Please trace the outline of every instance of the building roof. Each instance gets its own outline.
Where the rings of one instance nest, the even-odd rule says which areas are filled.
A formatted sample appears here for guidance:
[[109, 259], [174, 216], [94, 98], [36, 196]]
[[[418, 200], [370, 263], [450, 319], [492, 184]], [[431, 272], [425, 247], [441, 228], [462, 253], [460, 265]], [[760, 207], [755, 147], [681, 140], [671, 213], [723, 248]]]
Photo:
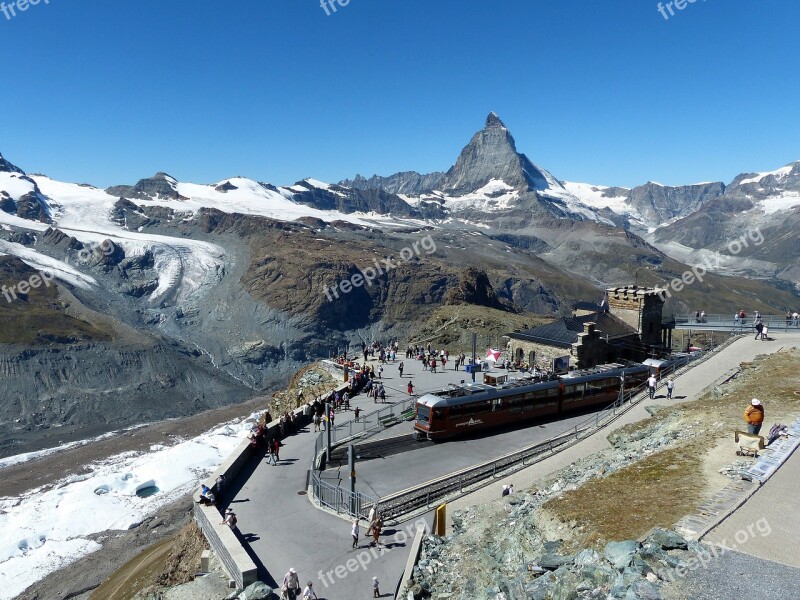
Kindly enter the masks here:
[[578, 317], [565, 317], [548, 324], [524, 331], [507, 334], [508, 338], [538, 343], [546, 345], [568, 348], [578, 340], [578, 335], [584, 331], [584, 324], [594, 322], [596, 326], [595, 330], [604, 337], [617, 338], [630, 336], [638, 333], [635, 329], [617, 317], [609, 313], [594, 313]]

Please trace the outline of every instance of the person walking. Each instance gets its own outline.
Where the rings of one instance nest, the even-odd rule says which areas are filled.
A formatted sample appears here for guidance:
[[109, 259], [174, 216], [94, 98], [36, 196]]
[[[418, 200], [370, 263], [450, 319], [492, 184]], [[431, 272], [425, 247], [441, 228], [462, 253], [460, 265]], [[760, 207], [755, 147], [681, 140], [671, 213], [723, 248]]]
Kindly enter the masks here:
[[235, 513], [231, 508], [227, 508], [225, 512], [225, 518], [220, 524], [228, 525], [231, 530], [236, 530], [238, 520]]
[[379, 538], [381, 534], [383, 522], [380, 516], [377, 516], [376, 520], [372, 523], [371, 528], [373, 539], [372, 546], [379, 546]]
[[402, 378], [403, 377], [404, 363], [405, 362], [401, 361], [398, 366], [398, 369], [400, 378]]
[[648, 388], [649, 392], [649, 398], [652, 399], [654, 398], [657, 382], [657, 380], [654, 374], [652, 374], [647, 381]]
[[377, 577], [375, 575], [372, 579], [373, 597], [374, 598], [380, 598], [379, 582]]
[[378, 370], [378, 378], [381, 379], [382, 379], [383, 367], [382, 365], [379, 365]]
[[409, 381], [407, 388], [408, 393], [409, 395], [413, 395], [414, 391], [413, 381]]
[[668, 399], [672, 399], [674, 390], [674, 381], [670, 378], [667, 383], [667, 397]]
[[354, 412], [354, 419], [356, 423], [357, 421], [358, 423], [361, 410], [360, 407], [355, 407]]
[[756, 335], [754, 339], [759, 340], [760, 338], [763, 342], [763, 330], [764, 326], [762, 321], [760, 319], [756, 321], [755, 325]]
[[273, 444], [272, 448], [275, 460], [280, 461], [279, 453], [280, 451], [280, 445], [281, 445], [280, 441], [277, 436], [273, 440]]
[[359, 520], [357, 517], [353, 522], [351, 530], [352, 544], [352, 548], [355, 549], [358, 547], [359, 535]]
[[277, 466], [277, 461], [274, 450], [274, 442], [270, 441], [267, 445], [268, 446], [267, 451], [267, 456], [269, 464], [273, 466]]
[[302, 597], [303, 600], [319, 600], [318, 597], [313, 589], [313, 583], [309, 580], [306, 587], [303, 592]]
[[748, 433], [756, 435], [759, 435], [764, 419], [764, 407], [758, 399], [753, 398], [744, 413], [744, 419], [748, 425]]
[[313, 415], [314, 432], [318, 432], [320, 431], [321, 421], [321, 416], [320, 414], [315, 412], [314, 417]]
[[283, 579], [283, 585], [282, 589], [286, 596], [287, 600], [296, 600], [300, 587], [299, 578], [295, 569], [291, 567]]

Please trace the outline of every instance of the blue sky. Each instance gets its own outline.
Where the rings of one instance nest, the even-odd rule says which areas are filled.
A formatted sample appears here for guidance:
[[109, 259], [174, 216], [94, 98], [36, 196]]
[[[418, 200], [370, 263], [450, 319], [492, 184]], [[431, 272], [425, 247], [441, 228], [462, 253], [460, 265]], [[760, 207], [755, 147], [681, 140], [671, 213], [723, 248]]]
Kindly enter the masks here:
[[650, 180], [671, 184], [731, 179], [740, 172], [770, 170], [800, 158], [799, 80], [800, 4], [795, 0], [697, 0], [665, 21], [652, 0], [483, 0], [353, 0], [328, 16], [316, 0], [165, 1], [45, 0], [9, 20], [0, 13], [0, 42], [5, 54], [0, 86], [5, 113], [0, 126], [0, 152], [24, 169], [64, 180], [106, 185], [132, 182], [161, 170], [187, 181], [214, 182], [238, 174], [283, 185], [309, 176], [332, 182], [356, 174], [446, 170], [493, 109], [514, 133], [518, 149], [562, 179], [628, 187]]

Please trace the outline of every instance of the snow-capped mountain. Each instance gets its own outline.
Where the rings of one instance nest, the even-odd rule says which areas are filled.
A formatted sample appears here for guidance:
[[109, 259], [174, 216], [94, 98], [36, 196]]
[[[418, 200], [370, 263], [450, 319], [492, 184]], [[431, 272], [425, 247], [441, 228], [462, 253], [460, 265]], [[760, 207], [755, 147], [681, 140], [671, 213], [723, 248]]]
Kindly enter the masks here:
[[343, 180], [340, 185], [355, 189], [378, 190], [398, 194], [409, 203], [421, 209], [437, 206], [443, 209], [441, 217], [488, 225], [500, 219], [515, 218], [522, 225], [538, 218], [565, 218], [579, 220], [590, 220], [612, 225], [613, 221], [594, 208], [581, 202], [566, 186], [547, 170], [535, 164], [524, 154], [518, 152], [514, 138], [502, 120], [493, 112], [487, 116], [484, 128], [477, 132], [461, 152], [455, 163], [447, 172], [422, 175], [413, 171], [399, 173], [386, 177], [374, 176], [368, 179], [358, 175], [352, 180]]

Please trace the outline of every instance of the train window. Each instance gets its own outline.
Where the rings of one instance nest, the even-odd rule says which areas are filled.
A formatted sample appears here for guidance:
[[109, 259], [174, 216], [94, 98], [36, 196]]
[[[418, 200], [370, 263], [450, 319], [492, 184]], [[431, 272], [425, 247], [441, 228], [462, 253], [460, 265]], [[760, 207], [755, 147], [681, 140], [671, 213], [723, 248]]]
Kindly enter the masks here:
[[564, 392], [564, 402], [571, 402], [580, 401], [583, 397], [584, 387], [584, 383], [566, 386], [565, 385]]
[[503, 400], [501, 399], [494, 399], [492, 402], [492, 411], [498, 411], [502, 410], [503, 404]]
[[417, 419], [424, 422], [429, 422], [430, 416], [430, 408], [426, 406], [422, 405], [417, 405]]
[[514, 414], [518, 413], [522, 411], [522, 397], [516, 397], [511, 399], [507, 400], [507, 404], [508, 408], [510, 414]]
[[585, 396], [594, 396], [602, 394], [604, 393], [603, 381], [591, 381], [586, 383]]
[[444, 419], [445, 413], [444, 409], [434, 409], [433, 414], [434, 421], [440, 421]]

